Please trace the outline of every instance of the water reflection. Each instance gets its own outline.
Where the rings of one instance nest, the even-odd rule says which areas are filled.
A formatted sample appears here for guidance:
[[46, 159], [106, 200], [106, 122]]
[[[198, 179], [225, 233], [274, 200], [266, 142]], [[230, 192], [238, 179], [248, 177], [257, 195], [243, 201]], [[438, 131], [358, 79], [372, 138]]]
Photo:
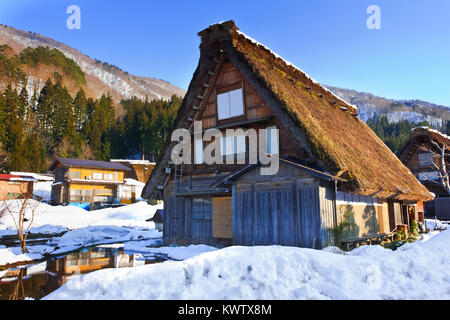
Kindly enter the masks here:
[[160, 262], [166, 260], [163, 256], [156, 256], [144, 258], [140, 255], [130, 253], [126, 253], [119, 249], [113, 248], [107, 248], [93, 247], [83, 249], [77, 252], [71, 253], [64, 256], [53, 258], [41, 263], [14, 268], [9, 269], [0, 273], [0, 299], [4, 300], [8, 299], [19, 300], [26, 298], [40, 299], [58, 288], [75, 276], [106, 268], [114, 268], [133, 267], [141, 265]]

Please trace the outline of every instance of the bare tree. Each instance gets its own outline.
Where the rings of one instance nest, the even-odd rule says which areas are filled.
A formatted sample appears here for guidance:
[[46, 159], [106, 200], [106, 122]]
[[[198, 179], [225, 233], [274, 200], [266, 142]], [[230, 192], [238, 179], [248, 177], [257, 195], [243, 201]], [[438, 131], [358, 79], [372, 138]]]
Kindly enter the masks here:
[[18, 239], [23, 253], [27, 253], [26, 244], [26, 240], [34, 220], [35, 214], [40, 203], [39, 201], [33, 199], [33, 194], [24, 189], [23, 183], [20, 188], [20, 195], [19, 199], [13, 200], [9, 200], [5, 191], [3, 193], [1, 199], [6, 199], [0, 202], [0, 216], [7, 214], [11, 216], [11, 217], [14, 222], [17, 232]]
[[23, 300], [25, 297], [25, 292], [23, 283], [23, 279], [25, 275], [26, 271], [26, 269], [24, 268], [20, 268], [16, 283], [9, 297], [9, 300]]
[[[438, 156], [440, 161], [440, 165], [438, 166], [433, 159], [432, 164], [434, 168], [435, 168], [438, 174], [439, 180], [439, 184], [444, 188], [446, 192], [450, 195], [450, 187], [449, 172], [446, 167], [446, 156], [450, 155], [447, 151], [449, 151], [444, 144], [440, 145], [440, 144], [430, 139], [431, 144], [438, 150], [437, 156]], [[436, 155], [436, 152], [431, 152]]]

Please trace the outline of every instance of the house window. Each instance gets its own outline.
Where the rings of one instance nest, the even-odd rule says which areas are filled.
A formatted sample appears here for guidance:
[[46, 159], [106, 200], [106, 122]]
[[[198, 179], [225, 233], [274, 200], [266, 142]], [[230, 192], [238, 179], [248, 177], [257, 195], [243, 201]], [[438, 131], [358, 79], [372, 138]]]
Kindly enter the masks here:
[[73, 202], [81, 202], [82, 190], [71, 189], [70, 192], [70, 201]]
[[232, 136], [225, 136], [221, 137], [220, 141], [221, 155], [223, 156], [237, 154], [241, 154], [246, 152], [246, 139], [245, 135], [234, 135]]
[[114, 172], [114, 180], [117, 181], [119, 180], [119, 176], [118, 172]]
[[201, 164], [204, 162], [203, 145], [203, 141], [200, 137], [200, 139], [195, 139], [194, 142], [194, 163], [197, 164]]
[[94, 195], [93, 200], [95, 202], [110, 202], [114, 199], [114, 195], [113, 190], [109, 188], [104, 188], [106, 189], [98, 189], [94, 191]]
[[79, 171], [69, 171], [69, 174], [70, 178], [79, 179], [80, 179], [81, 175], [81, 172]]
[[218, 119], [220, 120], [234, 117], [239, 116], [244, 114], [243, 99], [242, 88], [234, 90], [217, 95], [217, 99]]
[[422, 167], [428, 166], [432, 166], [434, 161], [433, 156], [434, 155], [430, 152], [428, 153], [420, 153], [418, 154], [418, 158], [419, 166]]
[[82, 202], [92, 202], [93, 196], [93, 190], [82, 190]]
[[211, 219], [212, 213], [212, 200], [209, 198], [195, 198], [193, 199], [192, 200], [192, 219], [195, 220], [200, 220]]
[[104, 179], [107, 180], [113, 180], [113, 174], [111, 173], [105, 173], [104, 175]]
[[266, 128], [266, 153], [275, 155], [279, 154], [279, 131], [278, 131], [276, 126], [273, 126]]
[[94, 172], [93, 175], [93, 179], [96, 180], [101, 180], [103, 179], [103, 175], [102, 173]]

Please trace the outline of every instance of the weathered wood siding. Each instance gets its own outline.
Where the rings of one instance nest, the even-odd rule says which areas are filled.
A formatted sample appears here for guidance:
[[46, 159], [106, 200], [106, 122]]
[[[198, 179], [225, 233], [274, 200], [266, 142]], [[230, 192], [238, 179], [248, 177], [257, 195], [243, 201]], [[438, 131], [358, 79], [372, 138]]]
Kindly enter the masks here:
[[334, 182], [322, 182], [319, 189], [320, 209], [321, 229], [322, 246], [324, 247], [328, 246], [335, 245], [333, 232], [329, 230], [336, 226], [336, 199]]
[[[232, 189], [232, 238], [229, 244], [240, 245], [281, 245], [320, 248], [333, 244], [333, 238], [329, 229], [335, 225], [334, 185], [320, 180], [300, 170], [280, 163], [280, 168], [277, 176], [261, 176], [258, 168], [253, 169], [237, 180]], [[189, 244], [194, 243], [204, 243], [214, 245], [224, 244], [224, 237], [215, 237], [213, 230], [213, 213], [211, 219], [200, 220], [192, 219], [192, 198], [178, 197], [176, 202], [173, 201], [173, 183], [169, 182], [165, 189], [164, 242], [169, 243]], [[185, 181], [186, 185], [198, 187], [204, 187], [214, 182], [217, 177], [199, 176]]]
[[329, 233], [328, 229], [334, 226], [333, 190], [330, 185], [321, 186], [318, 180], [297, 169], [281, 164], [278, 176], [270, 178], [258, 175], [259, 169], [253, 170], [239, 179], [233, 189], [233, 244], [238, 245], [274, 245], [272, 244], [317, 248], [331, 244], [332, 238]]

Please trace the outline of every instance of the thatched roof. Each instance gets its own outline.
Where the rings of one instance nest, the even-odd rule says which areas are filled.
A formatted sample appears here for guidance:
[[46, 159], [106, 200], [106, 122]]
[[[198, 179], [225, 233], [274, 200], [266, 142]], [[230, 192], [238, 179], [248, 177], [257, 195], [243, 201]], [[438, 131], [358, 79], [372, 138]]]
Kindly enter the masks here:
[[[407, 163], [418, 147], [424, 144], [429, 144], [429, 140], [436, 142], [441, 145], [443, 145], [448, 149], [450, 149], [450, 137], [438, 131], [425, 126], [414, 128], [411, 133], [408, 141], [399, 153], [399, 157], [403, 163]], [[434, 149], [433, 145], [429, 146]], [[436, 149], [435, 152], [439, 152]]]
[[[185, 108], [189, 108], [189, 91], [195, 90], [195, 84], [201, 75], [203, 63], [214, 56], [213, 50], [218, 46], [240, 71], [251, 82], [274, 109], [279, 118], [289, 118], [280, 120], [307, 151], [317, 162], [323, 170], [333, 175], [340, 176], [348, 180], [343, 186], [347, 191], [369, 196], [402, 200], [429, 200], [433, 198], [428, 191], [411, 173], [369, 127], [356, 116], [357, 107], [347, 103], [334, 95], [299, 69], [281, 58], [266, 47], [258, 43], [238, 30], [233, 21], [229, 21], [213, 25], [198, 34], [202, 37], [200, 62], [178, 115], [178, 121], [182, 116]], [[157, 186], [151, 186], [152, 174], [143, 194], [147, 194]], [[158, 171], [158, 164], [154, 171]]]

